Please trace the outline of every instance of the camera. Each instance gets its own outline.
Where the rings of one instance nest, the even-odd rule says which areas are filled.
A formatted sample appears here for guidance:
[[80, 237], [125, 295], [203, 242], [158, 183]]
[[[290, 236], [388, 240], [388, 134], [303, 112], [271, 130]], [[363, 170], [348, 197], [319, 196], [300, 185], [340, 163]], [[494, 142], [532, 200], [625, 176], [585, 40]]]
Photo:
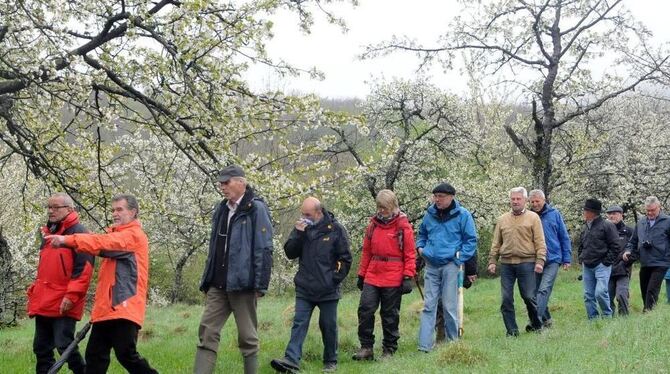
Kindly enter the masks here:
[[643, 240], [642, 246], [643, 248], [648, 250], [652, 248], [652, 244], [651, 241], [647, 240], [645, 240], [644, 242]]

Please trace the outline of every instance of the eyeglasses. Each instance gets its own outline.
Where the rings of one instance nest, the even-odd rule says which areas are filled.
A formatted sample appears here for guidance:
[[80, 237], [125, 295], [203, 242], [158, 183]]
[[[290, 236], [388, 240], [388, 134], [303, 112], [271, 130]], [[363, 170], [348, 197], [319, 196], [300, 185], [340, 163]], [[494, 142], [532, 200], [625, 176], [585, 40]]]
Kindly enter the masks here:
[[63, 205], [57, 206], [53, 206], [49, 205], [45, 207], [47, 208], [45, 209], [50, 210], [54, 210], [63, 208], [67, 208], [68, 206]]

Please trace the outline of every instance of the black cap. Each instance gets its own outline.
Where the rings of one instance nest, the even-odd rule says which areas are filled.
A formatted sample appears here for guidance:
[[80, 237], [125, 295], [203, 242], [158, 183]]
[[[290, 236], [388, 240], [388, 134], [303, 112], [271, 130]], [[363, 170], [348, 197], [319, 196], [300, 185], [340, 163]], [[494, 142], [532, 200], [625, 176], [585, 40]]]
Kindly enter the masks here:
[[448, 183], [444, 182], [436, 186], [432, 191], [433, 194], [438, 193], [443, 193], [451, 195], [455, 195], [456, 191], [454, 187]]
[[231, 165], [226, 167], [219, 172], [218, 178], [218, 182], [225, 182], [229, 181], [232, 177], [245, 177], [245, 174], [242, 168], [236, 165]]
[[588, 210], [597, 213], [601, 213], [602, 209], [602, 203], [598, 200], [594, 198], [590, 198], [585, 201], [585, 202], [583, 210]]
[[617, 205], [612, 205], [614, 206], [610, 206], [606, 211], [606, 213], [610, 213], [619, 212], [623, 214], [623, 208]]

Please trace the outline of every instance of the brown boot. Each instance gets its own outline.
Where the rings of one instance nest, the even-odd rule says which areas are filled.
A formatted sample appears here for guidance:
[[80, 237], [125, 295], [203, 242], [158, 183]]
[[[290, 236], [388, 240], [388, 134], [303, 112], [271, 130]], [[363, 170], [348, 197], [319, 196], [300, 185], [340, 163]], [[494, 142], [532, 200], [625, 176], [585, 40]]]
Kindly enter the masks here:
[[361, 347], [358, 351], [357, 353], [352, 356], [352, 359], [358, 361], [368, 360], [372, 360], [374, 359], [374, 355], [373, 350], [371, 347]]

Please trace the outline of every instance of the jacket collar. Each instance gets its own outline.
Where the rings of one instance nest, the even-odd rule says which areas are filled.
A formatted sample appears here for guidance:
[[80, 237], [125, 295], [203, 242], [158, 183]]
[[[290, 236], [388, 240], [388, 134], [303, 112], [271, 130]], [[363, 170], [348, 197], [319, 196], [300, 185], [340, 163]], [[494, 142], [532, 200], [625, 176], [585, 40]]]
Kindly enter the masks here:
[[[241, 212], [245, 212], [250, 211], [253, 207], [253, 200], [255, 196], [254, 190], [247, 184], [245, 192], [238, 206], [237, 210]], [[225, 206], [227, 206], [228, 199], [224, 199], [223, 204]]]
[[[51, 234], [60, 235], [69, 228], [79, 223], [79, 216], [77, 212], [73, 211], [68, 214], [63, 220], [57, 223], [50, 225], [48, 224], [42, 227], [43, 233], [47, 234]], [[55, 225], [56, 227], [54, 232], [50, 232], [50, 226], [54, 227], [52, 226]]]
[[125, 224], [119, 225], [114, 225], [107, 228], [106, 231], [109, 233], [122, 231], [131, 228], [137, 227], [141, 228], [142, 227], [141, 223], [139, 219], [135, 219], [130, 222]]

